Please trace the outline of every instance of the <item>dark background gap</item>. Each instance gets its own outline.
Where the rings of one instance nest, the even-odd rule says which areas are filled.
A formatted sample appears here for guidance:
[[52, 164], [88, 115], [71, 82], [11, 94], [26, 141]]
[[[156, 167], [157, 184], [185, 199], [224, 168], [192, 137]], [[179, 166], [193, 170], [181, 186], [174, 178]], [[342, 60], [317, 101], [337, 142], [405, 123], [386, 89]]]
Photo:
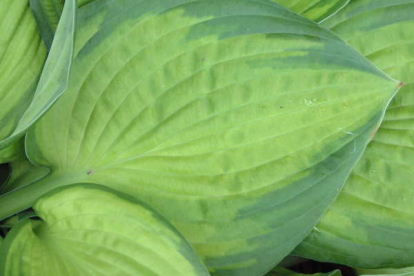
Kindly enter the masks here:
[[2, 187], [7, 179], [8, 179], [10, 171], [10, 166], [7, 164], [0, 164], [0, 188], [2, 188]]
[[288, 268], [299, 273], [307, 274], [322, 273], [330, 272], [334, 270], [339, 270], [342, 272], [342, 276], [357, 276], [357, 275], [354, 269], [350, 267], [343, 265], [338, 264], [328, 263], [319, 262], [311, 260], [306, 261], [290, 267]]

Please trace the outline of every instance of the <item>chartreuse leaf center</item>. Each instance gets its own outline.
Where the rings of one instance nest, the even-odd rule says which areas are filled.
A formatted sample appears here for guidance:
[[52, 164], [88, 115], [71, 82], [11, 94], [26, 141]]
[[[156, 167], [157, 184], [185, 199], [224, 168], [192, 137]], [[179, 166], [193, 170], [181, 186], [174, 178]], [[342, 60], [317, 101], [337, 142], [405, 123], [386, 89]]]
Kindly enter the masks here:
[[193, 245], [213, 275], [264, 275], [306, 237], [338, 193], [382, 118], [385, 107], [398, 89], [399, 82], [387, 76], [336, 36], [312, 22], [268, 1], [246, 0], [169, 0], [120, 0], [116, 1], [93, 1], [79, 10], [75, 54], [68, 90], [27, 135], [26, 148], [30, 160], [39, 166], [49, 167], [52, 173], [44, 179], [0, 196], [0, 218], [31, 206], [35, 199], [56, 186], [80, 182], [98, 183], [137, 197], [146, 202], [172, 222]]

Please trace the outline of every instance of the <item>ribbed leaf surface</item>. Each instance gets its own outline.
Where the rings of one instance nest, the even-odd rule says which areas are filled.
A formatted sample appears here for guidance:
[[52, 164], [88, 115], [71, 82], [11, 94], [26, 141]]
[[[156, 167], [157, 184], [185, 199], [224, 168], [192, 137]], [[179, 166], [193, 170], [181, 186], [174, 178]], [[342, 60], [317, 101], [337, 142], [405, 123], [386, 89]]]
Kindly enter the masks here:
[[39, 199], [33, 207], [43, 221], [26, 219], [14, 226], [0, 249], [0, 274], [7, 276], [41, 276], [45, 275], [68, 276], [102, 276], [113, 275], [134, 276], [138, 275], [147, 276], [163, 276], [167, 275], [188, 276], [205, 276], [209, 275], [206, 269], [191, 247], [174, 228], [156, 213], [131, 197], [126, 196], [96, 185], [75, 185], [53, 191]]
[[385, 107], [398, 88], [399, 82], [391, 79], [333, 34], [312, 22], [268, 1], [246, 0], [143, 0], [94, 1], [79, 10], [75, 55], [69, 90], [35, 126], [28, 136], [27, 149], [30, 159], [38, 165], [52, 168], [52, 174], [38, 182], [0, 197], [0, 217], [9, 215], [30, 206], [37, 197], [56, 186], [78, 182], [99, 183], [143, 199], [170, 220], [194, 246], [214, 275], [263, 275], [291, 251], [311, 230], [338, 193], [350, 171], [362, 153], [370, 136], [379, 124]]
[[[1, 128], [0, 133], [0, 150], [5, 149], [24, 135], [28, 128], [34, 124], [51, 106], [67, 88], [68, 81], [73, 55], [76, 8], [76, 0], [67, 0], [56, 34], [52, 47], [48, 55], [46, 62], [43, 67], [45, 50], [35, 23], [34, 17], [26, 1], [9, 1], [3, 0], [5, 5], [1, 5], [0, 12], [9, 15], [3, 17], [4, 28], [11, 33], [6, 35], [6, 43], [2, 44], [3, 56], [0, 66], [4, 66], [6, 71], [1, 77], [5, 79], [0, 88], [0, 99], [2, 106], [0, 117]], [[21, 29], [23, 34], [21, 36], [13, 29], [7, 26], [16, 19], [27, 16], [30, 20], [15, 23], [17, 29]], [[27, 38], [25, 34], [28, 30], [35, 39], [35, 43]], [[42, 72], [38, 83], [38, 74], [42, 68]], [[19, 13], [14, 13], [15, 9], [23, 14], [19, 17]], [[5, 152], [10, 155], [9, 149]], [[36, 51], [31, 51], [34, 46]], [[13, 9], [11, 14], [8, 10]], [[7, 20], [11, 16], [10, 22]]]
[[6, 163], [16, 158], [19, 154], [20, 149], [19, 146], [2, 145], [2, 141], [10, 136], [18, 125], [20, 119], [29, 105], [33, 97], [37, 82], [46, 58], [46, 50], [40, 37], [34, 17], [29, 6], [29, 0], [0, 0], [0, 31], [1, 35], [0, 46], [0, 136], [0, 163]]
[[373, 62], [390, 75], [406, 83], [388, 108], [384, 121], [351, 176], [337, 201], [332, 206], [308, 239], [297, 250], [298, 254], [326, 261], [343, 263], [358, 267], [401, 267], [414, 265], [414, 89], [414, 0], [354, 0], [342, 11], [324, 23], [354, 46]]

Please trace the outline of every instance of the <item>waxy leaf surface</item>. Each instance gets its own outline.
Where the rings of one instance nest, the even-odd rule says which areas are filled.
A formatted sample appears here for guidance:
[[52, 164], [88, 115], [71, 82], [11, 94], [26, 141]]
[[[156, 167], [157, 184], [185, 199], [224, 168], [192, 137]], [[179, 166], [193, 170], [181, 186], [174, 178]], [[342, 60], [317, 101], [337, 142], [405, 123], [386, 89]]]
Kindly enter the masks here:
[[398, 93], [388, 108], [383, 122], [363, 156], [353, 171], [338, 199], [332, 206], [312, 233], [296, 251], [296, 254], [330, 262], [337, 262], [359, 267], [375, 268], [380, 267], [404, 267], [414, 265], [414, 89], [414, 0], [354, 0], [338, 14], [326, 21], [324, 25], [337, 33], [388, 74], [405, 82], [405, 86]]
[[166, 220], [134, 198], [115, 192], [97, 185], [73, 185], [66, 187], [60, 188], [42, 197], [35, 203], [34, 209], [42, 221], [26, 219], [15, 225], [7, 236], [0, 250], [0, 274], [7, 276], [41, 276], [45, 275], [74, 276], [86, 275], [93, 276], [121, 275], [126, 276], [163, 276], [167, 275], [188, 276], [209, 276], [207, 270], [186, 240]]
[[56, 186], [79, 182], [99, 183], [137, 197], [148, 203], [174, 224], [193, 245], [213, 275], [263, 275], [287, 255], [311, 230], [336, 196], [382, 118], [384, 109], [398, 88], [399, 82], [387, 76], [332, 33], [272, 2], [252, 0], [141, 0], [102, 1], [91, 2], [79, 10], [75, 55], [69, 89], [27, 135], [27, 150], [30, 160], [37, 165], [51, 168], [52, 172], [46, 178], [0, 197], [0, 217], [4, 217], [29, 207], [36, 198]]

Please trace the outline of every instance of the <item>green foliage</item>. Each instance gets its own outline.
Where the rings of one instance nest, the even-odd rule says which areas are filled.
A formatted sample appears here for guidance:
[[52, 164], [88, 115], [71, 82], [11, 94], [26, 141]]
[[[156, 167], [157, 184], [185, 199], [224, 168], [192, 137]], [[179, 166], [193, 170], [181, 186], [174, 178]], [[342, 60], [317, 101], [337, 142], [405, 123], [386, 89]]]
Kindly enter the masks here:
[[34, 209], [42, 221], [26, 219], [18, 223], [7, 237], [0, 251], [0, 271], [1, 275], [57, 275], [61, 276], [100, 275], [135, 275], [138, 270], [140, 275], [160, 275], [207, 276], [208, 272], [184, 238], [164, 219], [134, 198], [94, 185], [74, 185], [56, 190], [41, 197], [34, 205]]
[[[47, 48], [50, 49], [60, 18], [62, 14], [65, 1], [63, 0], [30, 0], [30, 4], [36, 19], [39, 26], [42, 37], [45, 43]], [[96, 0], [77, 0], [78, 7], [80, 7]]]
[[1, 32], [0, 63], [0, 102], [1, 106], [0, 111], [0, 161], [6, 163], [15, 159], [20, 155], [20, 147], [11, 143], [16, 141], [16, 139], [6, 144], [5, 140], [10, 139], [10, 137], [18, 125], [20, 119], [25, 112], [33, 98], [33, 94], [46, 57], [46, 50], [42, 42], [27, 0], [1, 0], [0, 5], [0, 28]]
[[43, 167], [38, 167], [32, 164], [29, 160], [25, 159], [21, 159], [10, 163], [11, 172], [9, 178], [5, 184], [0, 191], [0, 194], [2, 194], [10, 191], [30, 184], [41, 179], [45, 176], [50, 173], [50, 169]]
[[359, 162], [355, 167], [337, 201], [332, 205], [315, 230], [295, 252], [300, 255], [330, 262], [344, 263], [352, 266], [372, 268], [383, 267], [402, 267], [414, 265], [414, 190], [413, 186], [414, 172], [414, 62], [414, 4], [414, 0], [396, 1], [361, 0], [354, 1], [332, 18], [324, 22], [324, 25], [337, 33], [388, 74], [405, 82], [405, 85], [392, 101], [381, 126]]
[[[0, 93], [0, 100], [3, 107], [0, 111], [0, 121], [2, 126], [0, 133], [0, 159], [6, 159], [2, 154], [4, 150], [10, 162], [15, 159], [9, 150], [13, 143], [26, 133], [28, 128], [41, 117], [66, 89], [73, 55], [75, 20], [76, 0], [67, 1], [52, 47], [44, 64], [43, 64], [46, 52], [35, 23], [34, 17], [30, 10], [27, 0], [17, 1], [2, 0], [0, 8], [0, 16], [3, 20], [1, 28], [7, 31], [5, 43], [0, 49], [0, 54], [6, 57], [1, 60], [2, 76], [5, 80], [1, 82]], [[42, 72], [39, 81], [38, 76], [42, 68]], [[17, 153], [19, 148], [15, 147]]]
[[[294, 272], [280, 267], [277, 267], [267, 274], [265, 275], [268, 276], [300, 276], [311, 275], [309, 274], [303, 274]], [[313, 274], [310, 276], [342, 276], [341, 272], [338, 270], [336, 270], [331, 272], [325, 273], [319, 273]]]
[[[29, 0], [0, 0], [0, 27], [5, 35], [0, 44], [0, 68], [4, 69], [0, 86], [0, 122], [0, 162], [9, 162], [11, 173], [6, 183], [0, 183], [0, 220], [17, 215], [5, 222], [11, 228], [0, 248], [0, 275], [9, 276], [135, 275], [296, 276], [300, 274], [275, 266], [291, 253], [309, 258], [367, 268], [414, 266], [414, 192], [412, 188], [414, 156], [414, 93], [414, 0], [312, 0], [308, 1], [258, 0]], [[314, 276], [341, 276], [340, 270]]]
[[17, 161], [18, 160], [25, 159], [24, 142], [24, 138], [20, 138], [9, 146], [5, 148], [0, 150], [0, 164], [5, 164], [11, 162]]
[[375, 270], [361, 269], [357, 269], [359, 275], [366, 276], [370, 276], [374, 275], [379, 276], [413, 276], [414, 274], [414, 268], [410, 267], [412, 268], [394, 269], [379, 269]]
[[284, 6], [290, 9], [295, 12], [315, 21], [320, 22], [330, 17], [336, 13], [350, 2], [350, 0], [270, 0]]

